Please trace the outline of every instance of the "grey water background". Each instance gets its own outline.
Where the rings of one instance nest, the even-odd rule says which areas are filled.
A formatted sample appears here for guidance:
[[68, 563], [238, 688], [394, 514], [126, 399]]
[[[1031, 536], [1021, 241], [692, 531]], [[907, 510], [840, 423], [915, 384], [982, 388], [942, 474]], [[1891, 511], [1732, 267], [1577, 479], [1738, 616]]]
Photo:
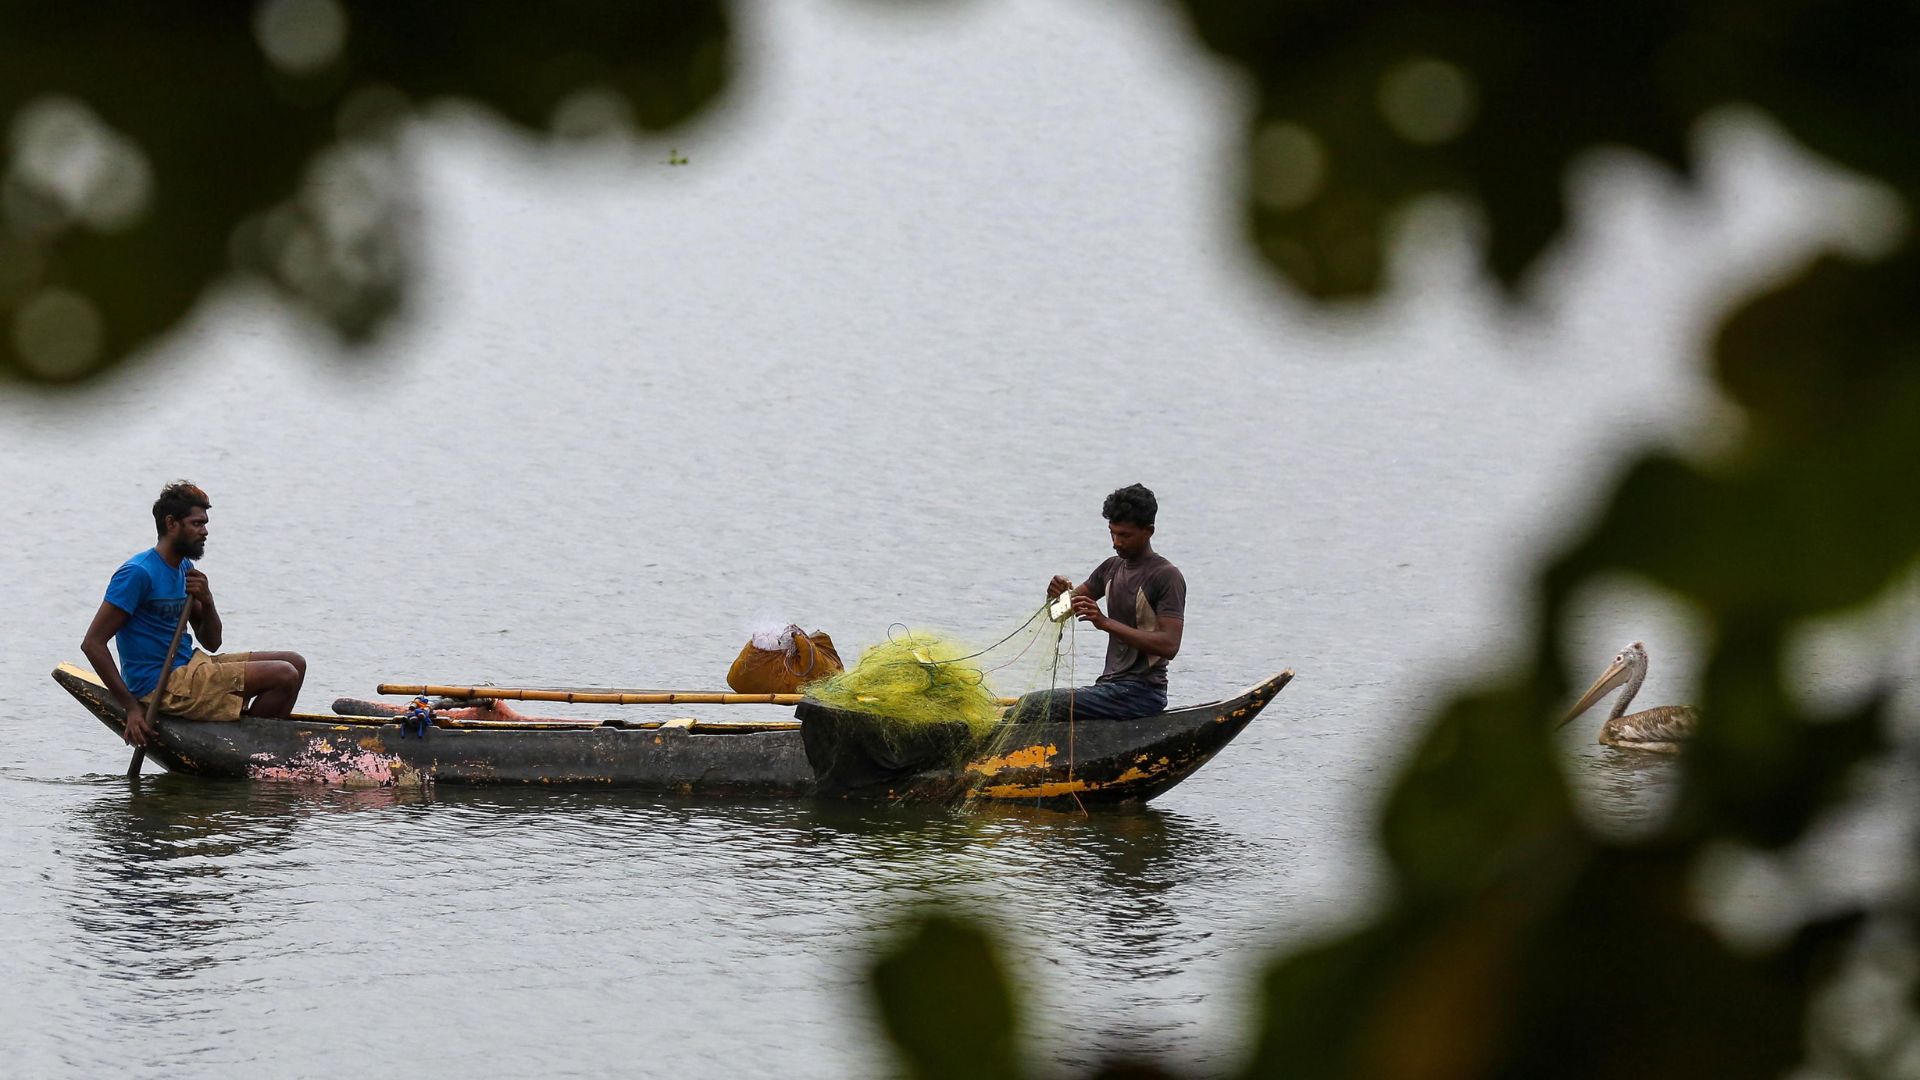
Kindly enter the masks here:
[[[1043, 1063], [1086, 1066], [1109, 1049], [1144, 1051], [1214, 1074], [1238, 1061], [1263, 960], [1363, 915], [1383, 876], [1370, 842], [1377, 802], [1425, 717], [1453, 689], [1509, 663], [1530, 631], [1520, 602], [1536, 555], [1584, 520], [1626, 450], [1652, 439], [1707, 452], [1733, 423], [1694, 359], [1724, 303], [1819, 245], [1870, 241], [1872, 193], [1786, 147], [1761, 121], [1732, 115], [1702, 133], [1703, 191], [1688, 194], [1647, 163], [1601, 154], [1574, 179], [1575, 233], [1516, 309], [1473, 278], [1458, 216], [1424, 213], [1388, 296], [1364, 312], [1314, 310], [1264, 280], [1237, 232], [1244, 92], [1153, 8], [1049, 2], [904, 12], [850, 3], [744, 10], [742, 76], [726, 107], [668, 142], [546, 150], [468, 113], [446, 110], [414, 140], [426, 260], [410, 321], [368, 354], [337, 359], [311, 330], [234, 290], [144, 364], [81, 394], [0, 399], [0, 471], [15, 538], [1, 557], [12, 615], [0, 659], [0, 1034], [16, 1076], [610, 1075], [839, 1077], [887, 1071], [862, 981], [874, 951], [917, 905], [936, 900], [984, 915], [1037, 1007], [1027, 1041]], [[297, 648], [311, 659], [305, 708], [394, 679], [715, 687], [750, 630], [790, 619], [830, 630], [850, 655], [900, 621], [990, 642], [1026, 615], [1050, 573], [1080, 577], [1106, 554], [1100, 496], [1137, 479], [1162, 498], [1157, 547], [1185, 570], [1192, 600], [1173, 697], [1214, 699], [1288, 666], [1299, 679], [1215, 762], [1142, 813], [1106, 816], [711, 802], [604, 792], [439, 789], [430, 798], [156, 777], [130, 788], [123, 750], [46, 677], [76, 646], [114, 565], [149, 542], [152, 493], [177, 475], [205, 485], [215, 501], [206, 560], [232, 648]], [[1798, 911], [1907, 882], [1911, 785], [1884, 777], [1801, 858], [1733, 854], [1701, 871], [1701, 906], [1732, 935], [1764, 935]], [[1654, 657], [1645, 703], [1687, 700], [1699, 643], [1684, 606], [1624, 581], [1578, 611], [1576, 668], [1597, 672], [1624, 641], [1644, 638]], [[1844, 698], [1918, 660], [1912, 591], [1806, 639], [1799, 692]], [[1629, 833], [1659, 819], [1676, 778], [1671, 763], [1594, 747], [1591, 720], [1564, 732], [1566, 765], [1595, 821]], [[1100, 642], [1082, 634], [1075, 667], [1096, 671]]]

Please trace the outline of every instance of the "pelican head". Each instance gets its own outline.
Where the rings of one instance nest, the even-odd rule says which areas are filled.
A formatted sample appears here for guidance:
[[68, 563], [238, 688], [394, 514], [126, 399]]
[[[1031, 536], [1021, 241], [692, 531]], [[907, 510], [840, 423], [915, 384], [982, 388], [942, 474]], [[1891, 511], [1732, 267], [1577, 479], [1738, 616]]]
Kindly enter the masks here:
[[1610, 665], [1586, 691], [1556, 727], [1562, 727], [1591, 708], [1608, 694], [1636, 677], [1644, 677], [1649, 661], [1643, 642], [1635, 641], [1625, 646], [1613, 659]]

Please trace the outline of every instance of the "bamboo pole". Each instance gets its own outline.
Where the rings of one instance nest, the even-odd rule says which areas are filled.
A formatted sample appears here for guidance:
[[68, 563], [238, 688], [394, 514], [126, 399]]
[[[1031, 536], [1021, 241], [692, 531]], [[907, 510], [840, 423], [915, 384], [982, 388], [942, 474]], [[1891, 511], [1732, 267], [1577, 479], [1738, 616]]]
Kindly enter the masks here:
[[[172, 662], [189, 620], [189, 616], [194, 602], [191, 594], [185, 594], [183, 607], [161, 665], [159, 680], [143, 707], [152, 731], [157, 732], [157, 718], [154, 714], [172, 670]], [[131, 779], [139, 779], [147, 747], [141, 745], [134, 748], [126, 775]]]
[[382, 695], [405, 695], [467, 699], [482, 698], [586, 704], [630, 705], [655, 704], [708, 704], [721, 705], [754, 704], [795, 705], [802, 699], [800, 694], [747, 694], [688, 691], [632, 691], [581, 689], [550, 689], [482, 686], [470, 687], [423, 684], [402, 684], [382, 683], [376, 689]]
[[[436, 716], [434, 723], [437, 728], [451, 730], [591, 730], [602, 727], [611, 727], [617, 730], [656, 730], [673, 724], [670, 720], [642, 721], [612, 721], [546, 718], [510, 720], [456, 719]], [[800, 722], [791, 720], [726, 722], [707, 722], [689, 719], [688, 731], [698, 734], [732, 734], [800, 730]], [[293, 713], [287, 720], [327, 725], [377, 728], [398, 724], [400, 715], [376, 715]]]
[[[468, 687], [421, 684], [382, 683], [376, 691], [384, 695], [419, 695], [460, 699], [483, 698], [585, 704], [630, 705], [743, 705], [747, 704], [796, 705], [805, 697], [800, 694], [748, 694], [706, 691], [624, 691], [586, 688], [576, 689], [551, 689], [484, 686]], [[1011, 705], [1017, 699], [1000, 697], [998, 704]]]

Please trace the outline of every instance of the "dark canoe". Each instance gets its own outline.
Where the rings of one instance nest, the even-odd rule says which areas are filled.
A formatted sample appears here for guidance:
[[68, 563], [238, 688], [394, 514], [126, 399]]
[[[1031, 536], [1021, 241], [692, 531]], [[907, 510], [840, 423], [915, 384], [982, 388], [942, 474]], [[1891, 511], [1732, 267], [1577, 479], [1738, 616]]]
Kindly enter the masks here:
[[[949, 756], [937, 767], [899, 770], [884, 783], [847, 783], [843, 770], [830, 770], [817, 781], [806, 738], [848, 736], [873, 718], [803, 703], [797, 708], [803, 722], [716, 724], [689, 720], [441, 721], [422, 738], [406, 736], [393, 718], [298, 714], [291, 720], [244, 717], [234, 723], [197, 721], [164, 714], [156, 718], [157, 737], [147, 754], [170, 771], [203, 776], [318, 783], [349, 787], [416, 786], [434, 783], [602, 785], [694, 795], [801, 796], [815, 794], [882, 800], [953, 800], [979, 798], [1064, 805], [1145, 802], [1181, 781], [1232, 739], [1293, 676], [1289, 670], [1232, 699], [1123, 722], [1019, 725], [993, 754], [970, 760]], [[92, 672], [63, 663], [52, 677], [116, 735], [124, 731], [125, 715]]]
[[[157, 740], [147, 754], [170, 771], [206, 776], [319, 783], [350, 787], [422, 785], [428, 783], [605, 785], [698, 795], [809, 795], [816, 786], [794, 721], [754, 724], [705, 724], [692, 721], [536, 721], [520, 724], [479, 721], [442, 722], [422, 737], [405, 736], [393, 719], [299, 714], [290, 720], [243, 717], [235, 722], [205, 722], [164, 714], [157, 718]], [[52, 676], [115, 734], [124, 732], [125, 714], [92, 673], [63, 663]]]
[[903, 736], [876, 717], [803, 700], [797, 708], [807, 753], [818, 781], [818, 795], [838, 798], [931, 802], [983, 799], [1070, 807], [1100, 804], [1144, 803], [1196, 772], [1243, 729], [1294, 676], [1290, 669], [1229, 700], [1186, 707], [1132, 720], [1023, 723], [983, 741], [993, 748], [985, 753], [962, 724], [942, 725]]

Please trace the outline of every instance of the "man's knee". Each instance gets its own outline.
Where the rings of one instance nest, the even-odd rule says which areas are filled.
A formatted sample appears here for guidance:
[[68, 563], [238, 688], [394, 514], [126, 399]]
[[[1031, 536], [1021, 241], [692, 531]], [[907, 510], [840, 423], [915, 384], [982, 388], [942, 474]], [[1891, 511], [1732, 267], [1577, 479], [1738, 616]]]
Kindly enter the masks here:
[[1003, 719], [1014, 722], [1025, 720], [1035, 707], [1034, 703], [1036, 698], [1044, 695], [1045, 691], [1027, 692], [1017, 698], [1014, 702], [1003, 714]]
[[245, 693], [252, 694], [297, 686], [302, 678], [302, 671], [289, 661], [276, 659], [249, 660], [246, 664], [243, 689]]
[[1058, 690], [1038, 690], [1022, 695], [1006, 714], [1007, 719], [1022, 722], [1037, 722], [1052, 718], [1065, 710], [1066, 692]]
[[299, 676], [303, 678], [307, 671], [307, 662], [301, 654], [287, 651], [268, 651], [254, 654], [255, 658], [264, 661], [276, 661], [288, 663], [294, 668]]

